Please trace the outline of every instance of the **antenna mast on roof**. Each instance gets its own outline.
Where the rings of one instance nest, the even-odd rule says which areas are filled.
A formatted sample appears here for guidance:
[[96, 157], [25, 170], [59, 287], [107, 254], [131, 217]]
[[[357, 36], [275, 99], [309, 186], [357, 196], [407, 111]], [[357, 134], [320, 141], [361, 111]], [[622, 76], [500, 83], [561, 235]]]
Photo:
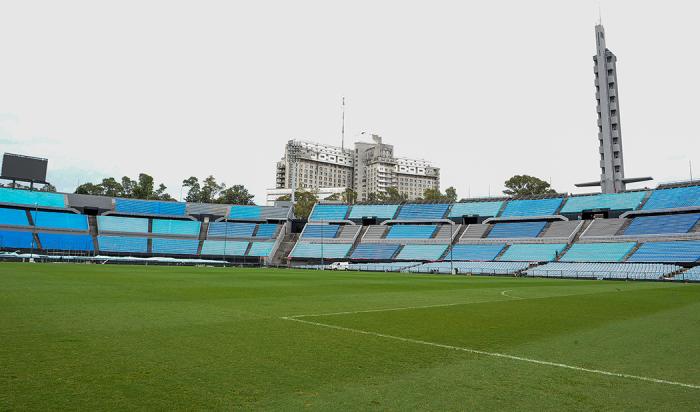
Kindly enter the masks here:
[[345, 100], [343, 95], [342, 100], [342, 117], [341, 136], [341, 149], [344, 150], [344, 134], [345, 130], [344, 126], [345, 110]]

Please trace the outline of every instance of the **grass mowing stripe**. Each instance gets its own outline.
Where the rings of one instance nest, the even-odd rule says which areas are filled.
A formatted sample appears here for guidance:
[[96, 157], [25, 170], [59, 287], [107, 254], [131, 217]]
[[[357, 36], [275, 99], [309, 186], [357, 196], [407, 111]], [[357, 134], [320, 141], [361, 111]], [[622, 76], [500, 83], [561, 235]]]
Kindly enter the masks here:
[[700, 389], [700, 385], [684, 383], [655, 378], [587, 368], [553, 362], [534, 359], [512, 355], [495, 352], [491, 352], [475, 349], [443, 344], [396, 336], [375, 332], [304, 320], [297, 317], [283, 317], [280, 319], [321, 327], [360, 334], [411, 343], [470, 353], [487, 356], [501, 358], [542, 365], [608, 376], [636, 380], [653, 383], [669, 385], [695, 389]]

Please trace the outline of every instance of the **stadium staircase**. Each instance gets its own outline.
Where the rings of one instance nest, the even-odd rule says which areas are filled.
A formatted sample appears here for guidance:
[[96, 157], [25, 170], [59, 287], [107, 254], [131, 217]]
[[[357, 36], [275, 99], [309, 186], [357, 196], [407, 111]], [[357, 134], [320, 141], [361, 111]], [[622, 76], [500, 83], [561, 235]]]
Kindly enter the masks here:
[[363, 226], [365, 225], [361, 226], [360, 230], [357, 235], [350, 250], [354, 251], [361, 242], [363, 237], [367, 230], [368, 230], [369, 226]]
[[453, 239], [451, 239], [450, 246], [451, 247], [452, 247], [460, 242], [459, 241], [469, 225], [465, 224], [461, 224], [463, 225], [460, 225], [458, 230], [455, 234]]
[[574, 244], [578, 242], [581, 236], [591, 224], [592, 224], [593, 220], [585, 220], [582, 225], [578, 230], [571, 241], [567, 243], [566, 247], [559, 253], [554, 261], [559, 262], [564, 255], [569, 251]]
[[197, 255], [201, 255], [202, 250], [204, 243], [205, 240], [207, 236], [209, 224], [210, 223], [207, 219], [201, 223], [200, 228], [200, 232], [198, 236], [199, 243], [197, 251]]
[[631, 224], [633, 220], [634, 219], [625, 219], [625, 221], [622, 225], [618, 230], [615, 236], [621, 236], [625, 234], [625, 232], [627, 229]]
[[643, 198], [640, 203], [636, 210], [642, 210], [644, 206], [647, 202], [648, 200], [651, 196], [653, 192], [654, 191], [648, 190]]
[[621, 258], [620, 262], [626, 262], [633, 254], [637, 252], [637, 250], [641, 247], [642, 243], [643, 242], [637, 242], [630, 250], [630, 251]]
[[272, 266], [281, 266], [287, 264], [287, 258], [294, 247], [299, 237], [299, 234], [290, 233], [285, 236], [277, 250], [271, 261]]
[[509, 249], [511, 245], [507, 244], [506, 246], [502, 248], [500, 252], [493, 258], [493, 261], [498, 261], [503, 254]]
[[92, 239], [93, 245], [93, 249], [96, 253], [99, 250], [99, 246], [97, 238], [98, 234], [98, 227], [97, 220], [96, 216], [90, 216], [92, 215], [88, 216], [88, 227], [89, 233]]

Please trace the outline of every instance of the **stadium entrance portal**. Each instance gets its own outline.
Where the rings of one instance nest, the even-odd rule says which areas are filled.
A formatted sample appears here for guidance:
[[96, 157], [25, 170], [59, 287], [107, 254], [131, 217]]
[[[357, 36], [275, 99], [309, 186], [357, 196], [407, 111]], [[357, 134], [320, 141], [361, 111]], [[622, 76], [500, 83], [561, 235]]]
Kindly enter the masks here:
[[462, 223], [466, 225], [471, 224], [477, 224], [478, 222], [478, 216], [463, 216], [462, 218], [463, 222]]
[[585, 220], [591, 220], [596, 219], [609, 218], [609, 210], [588, 210], [582, 212], [582, 219]]
[[363, 217], [362, 220], [362, 225], [364, 226], [373, 225], [377, 225], [377, 218], [375, 217]]

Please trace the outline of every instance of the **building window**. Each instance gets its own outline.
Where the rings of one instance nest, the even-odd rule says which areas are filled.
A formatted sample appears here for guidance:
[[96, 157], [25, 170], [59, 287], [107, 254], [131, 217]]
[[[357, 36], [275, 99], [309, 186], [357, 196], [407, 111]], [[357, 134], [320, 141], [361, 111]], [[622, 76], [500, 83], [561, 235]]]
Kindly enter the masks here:
[[617, 159], [619, 158], [619, 153], [620, 152], [616, 151], [614, 153], [614, 158]]
[[616, 173], [619, 173], [620, 171], [620, 166], [618, 165], [616, 165], [614, 170], [615, 170]]

